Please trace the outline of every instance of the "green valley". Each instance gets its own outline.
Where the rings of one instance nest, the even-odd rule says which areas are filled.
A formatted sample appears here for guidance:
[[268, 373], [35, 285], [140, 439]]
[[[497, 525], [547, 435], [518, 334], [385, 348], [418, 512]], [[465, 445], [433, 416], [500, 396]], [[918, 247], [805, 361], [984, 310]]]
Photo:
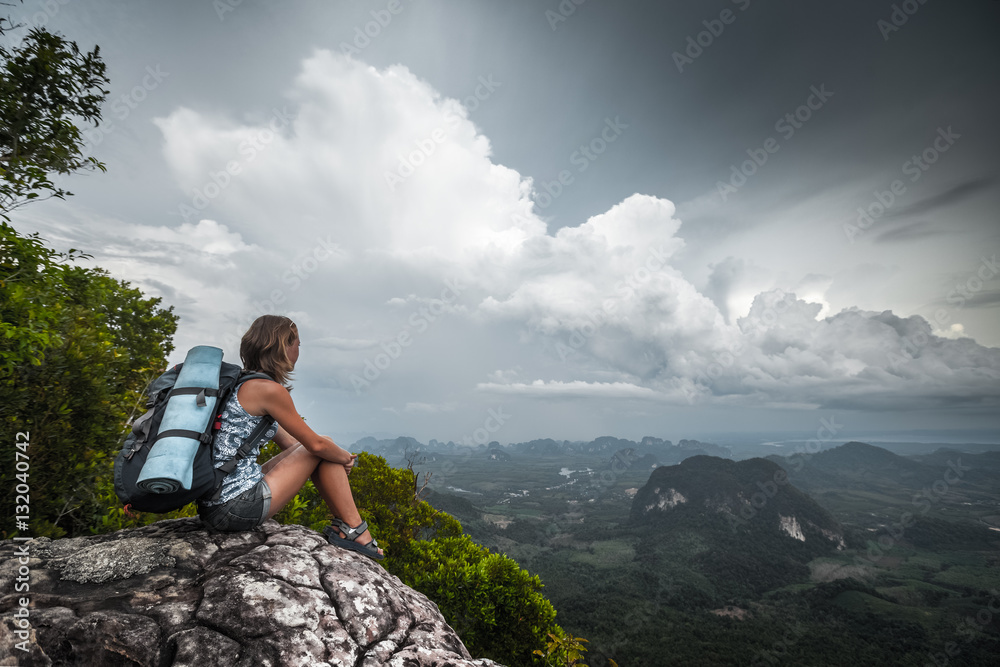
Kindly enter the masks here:
[[587, 443], [548, 441], [468, 448], [407, 440], [360, 442], [397, 465], [409, 463], [428, 480], [428, 502], [458, 518], [474, 540], [511, 557], [542, 580], [563, 629], [589, 640], [588, 664], [651, 665], [992, 665], [1000, 648], [1000, 453], [938, 450], [905, 457], [865, 443], [849, 442], [814, 454], [738, 459], [727, 448], [709, 443], [603, 438]]

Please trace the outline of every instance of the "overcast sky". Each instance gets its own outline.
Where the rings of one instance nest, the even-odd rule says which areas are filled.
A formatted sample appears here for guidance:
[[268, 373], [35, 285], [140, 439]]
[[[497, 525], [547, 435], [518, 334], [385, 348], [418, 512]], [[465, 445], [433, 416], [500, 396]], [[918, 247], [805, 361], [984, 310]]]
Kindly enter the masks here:
[[238, 336], [261, 311], [287, 314], [299, 324], [303, 345], [292, 396], [315, 429], [349, 442], [365, 434], [461, 440], [659, 436], [675, 440], [707, 433], [818, 429], [831, 417], [849, 432], [1000, 427], [1000, 223], [997, 1], [821, 1], [384, 0], [327, 2], [50, 0], [14, 6], [11, 17], [62, 33], [84, 47], [100, 46], [112, 83], [102, 126], [88, 133], [92, 152], [109, 170], [64, 179], [74, 198], [28, 205], [13, 217], [16, 229], [40, 232], [56, 249], [81, 248], [100, 266], [174, 307], [180, 319], [173, 362], [194, 344], [215, 344], [238, 361]]

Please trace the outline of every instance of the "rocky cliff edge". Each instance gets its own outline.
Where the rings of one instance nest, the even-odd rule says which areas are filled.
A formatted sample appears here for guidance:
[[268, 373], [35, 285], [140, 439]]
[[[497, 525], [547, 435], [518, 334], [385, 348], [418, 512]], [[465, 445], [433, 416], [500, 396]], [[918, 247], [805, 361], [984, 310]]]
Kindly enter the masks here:
[[[151, 667], [285, 666], [499, 667], [490, 660], [472, 660], [456, 633], [447, 625], [435, 604], [366, 557], [328, 545], [320, 535], [304, 527], [268, 521], [255, 532], [211, 533], [195, 518], [163, 521], [138, 529], [88, 537], [0, 543], [0, 665], [138, 665]], [[27, 653], [16, 648], [25, 636], [16, 634], [20, 598], [30, 597]], [[30, 591], [15, 593], [15, 584], [25, 560], [30, 571]]]

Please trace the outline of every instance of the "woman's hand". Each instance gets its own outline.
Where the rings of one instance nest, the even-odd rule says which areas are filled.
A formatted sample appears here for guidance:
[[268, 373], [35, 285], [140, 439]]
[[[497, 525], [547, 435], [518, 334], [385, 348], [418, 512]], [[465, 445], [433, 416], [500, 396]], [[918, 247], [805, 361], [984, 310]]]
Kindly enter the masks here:
[[349, 474], [357, 461], [358, 455], [348, 452], [337, 445], [330, 436], [324, 435], [321, 438], [328, 441], [348, 457], [348, 461], [337, 461], [344, 465], [347, 472]]

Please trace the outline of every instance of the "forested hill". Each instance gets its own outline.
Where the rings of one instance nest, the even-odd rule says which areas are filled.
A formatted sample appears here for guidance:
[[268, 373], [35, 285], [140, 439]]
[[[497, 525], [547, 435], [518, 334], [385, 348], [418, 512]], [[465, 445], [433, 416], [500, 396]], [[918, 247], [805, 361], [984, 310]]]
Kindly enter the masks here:
[[785, 469], [793, 483], [810, 492], [829, 488], [862, 490], [874, 487], [903, 490], [920, 490], [947, 478], [953, 485], [956, 481], [975, 482], [1000, 481], [1000, 453], [969, 454], [951, 450], [940, 450], [932, 454], [915, 457], [904, 457], [879, 447], [859, 442], [849, 442], [841, 446], [809, 455], [800, 454], [787, 457], [771, 456], [767, 458]]
[[648, 481], [636, 494], [631, 507], [630, 520], [642, 536], [644, 552], [658, 560], [667, 561], [712, 579], [718, 589], [736, 592], [759, 592], [789, 583], [807, 573], [806, 563], [814, 558], [844, 549], [847, 544], [843, 527], [830, 513], [789, 482], [786, 472], [773, 462], [758, 458], [736, 462], [716, 457], [694, 456], [677, 465], [660, 467], [653, 471]]
[[755, 458], [737, 462], [710, 456], [694, 456], [677, 465], [660, 467], [653, 471], [646, 485], [637, 492], [632, 504], [630, 519], [635, 523], [651, 525], [669, 525], [680, 515], [689, 513], [700, 516], [714, 516], [722, 518], [729, 527], [729, 532], [766, 532], [803, 542], [817, 541], [824, 551], [831, 546], [842, 545], [843, 529], [834, 517], [806, 494], [791, 484], [785, 471], [775, 463], [764, 459]]

